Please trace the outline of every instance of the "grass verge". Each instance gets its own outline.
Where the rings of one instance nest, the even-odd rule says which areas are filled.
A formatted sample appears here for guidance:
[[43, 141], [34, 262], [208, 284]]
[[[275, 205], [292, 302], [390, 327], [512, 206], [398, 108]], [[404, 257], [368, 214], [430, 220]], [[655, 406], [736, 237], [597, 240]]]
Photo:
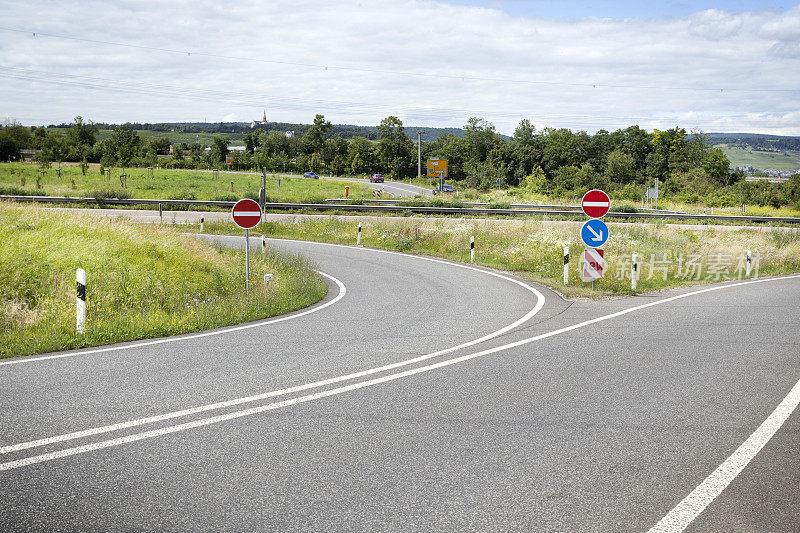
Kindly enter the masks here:
[[[75, 215], [0, 202], [0, 286], [4, 287], [0, 320], [0, 358], [86, 347], [145, 338], [181, 334], [265, 318], [309, 306], [325, 296], [328, 287], [308, 261], [299, 256], [271, 253], [266, 256], [251, 253], [251, 291], [244, 291], [244, 254], [218, 248], [180, 236], [173, 228], [153, 226], [143, 227], [100, 216]], [[75, 272], [78, 267], [87, 271], [87, 329], [85, 334], [76, 334], [75, 299]], [[274, 274], [274, 281], [266, 286], [260, 281], [266, 273]]]
[[[361, 244], [368, 247], [440, 257], [467, 263], [470, 259], [470, 237], [475, 236], [475, 262], [480, 265], [512, 272], [552, 287], [568, 297], [596, 297], [647, 292], [680, 286], [744, 278], [746, 274], [746, 251], [751, 251], [751, 277], [800, 272], [800, 233], [762, 228], [718, 231], [713, 228], [683, 229], [667, 224], [636, 224], [614, 226], [604, 248], [606, 263], [604, 277], [596, 282], [594, 290], [579, 279], [579, 257], [585, 248], [580, 242], [578, 225], [531, 220], [508, 225], [498, 220], [467, 221], [456, 219], [412, 219], [372, 219], [363, 225]], [[357, 222], [329, 217], [283, 223], [265, 222], [255, 229], [270, 237], [348, 244], [356, 244]], [[563, 248], [568, 246], [570, 254], [570, 286], [563, 286]], [[631, 260], [634, 253], [638, 256], [639, 277], [636, 292], [631, 289]], [[230, 224], [209, 225], [211, 232], [232, 233], [239, 231]]]

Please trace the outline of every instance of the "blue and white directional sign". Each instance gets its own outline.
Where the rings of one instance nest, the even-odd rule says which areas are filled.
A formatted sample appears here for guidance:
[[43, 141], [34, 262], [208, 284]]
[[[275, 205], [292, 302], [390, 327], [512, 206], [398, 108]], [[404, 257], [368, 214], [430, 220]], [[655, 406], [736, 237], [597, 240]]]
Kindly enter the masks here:
[[583, 241], [588, 247], [597, 248], [601, 247], [607, 240], [609, 236], [609, 228], [601, 219], [591, 219], [584, 224], [581, 231], [581, 236]]

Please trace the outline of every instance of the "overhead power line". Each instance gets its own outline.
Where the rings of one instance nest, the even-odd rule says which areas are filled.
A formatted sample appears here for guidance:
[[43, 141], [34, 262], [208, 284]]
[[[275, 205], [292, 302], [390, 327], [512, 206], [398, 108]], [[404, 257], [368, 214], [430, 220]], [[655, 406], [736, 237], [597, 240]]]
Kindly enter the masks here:
[[[381, 111], [392, 114], [399, 114], [420, 119], [450, 119], [476, 116], [517, 120], [523, 117], [534, 115], [540, 120], [579, 120], [583, 123], [605, 125], [610, 121], [643, 122], [678, 122], [680, 117], [673, 116], [622, 116], [576, 113], [533, 113], [521, 111], [487, 110], [410, 106], [397, 106], [365, 102], [313, 99], [248, 93], [240, 91], [221, 90], [128, 80], [117, 80], [108, 78], [49, 72], [0, 65], [0, 70], [4, 77], [21, 80], [104, 91], [122, 92], [152, 96], [199, 100], [251, 108], [263, 106], [266, 101], [271, 108], [303, 110], [316, 106], [323, 109], [359, 114], [377, 113]], [[693, 119], [693, 123], [710, 122], [722, 119], [743, 119], [752, 115], [738, 114]], [[776, 119], [761, 122], [780, 124]]]
[[318, 69], [355, 72], [409, 77], [516, 84], [539, 85], [570, 87], [616, 89], [656, 90], [702, 92], [773, 93], [788, 93], [800, 91], [795, 88], [700, 87], [680, 86], [561, 82], [557, 81], [487, 77], [470, 75], [444, 74], [429, 72], [411, 72], [360, 66], [349, 66], [290, 61], [218, 54], [194, 50], [183, 50], [104, 40], [93, 39], [14, 28], [0, 27], [0, 31], [26, 34], [36, 37], [44, 37], [74, 41], [97, 45], [123, 47], [184, 56], [188, 57], [195, 56], [226, 60], [282, 65]]

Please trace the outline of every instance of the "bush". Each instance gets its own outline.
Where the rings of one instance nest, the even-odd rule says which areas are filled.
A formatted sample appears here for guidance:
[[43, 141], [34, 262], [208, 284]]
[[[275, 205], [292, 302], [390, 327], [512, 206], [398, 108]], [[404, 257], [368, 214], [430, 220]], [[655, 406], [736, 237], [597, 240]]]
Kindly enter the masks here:
[[635, 206], [628, 204], [623, 204], [619, 206], [616, 206], [613, 210], [614, 212], [621, 213], [637, 213], [640, 211]]
[[29, 191], [25, 189], [13, 186], [9, 186], [5, 187], [0, 186], [0, 195], [21, 196], [46, 196], [47, 194], [42, 191]]
[[487, 209], [510, 209], [512, 204], [508, 201], [493, 200], [493, 201], [487, 204]]
[[125, 190], [105, 189], [101, 190], [96, 190], [88, 193], [87, 196], [95, 199], [97, 203], [101, 203], [112, 200], [117, 199], [128, 199], [132, 197], [129, 192]]

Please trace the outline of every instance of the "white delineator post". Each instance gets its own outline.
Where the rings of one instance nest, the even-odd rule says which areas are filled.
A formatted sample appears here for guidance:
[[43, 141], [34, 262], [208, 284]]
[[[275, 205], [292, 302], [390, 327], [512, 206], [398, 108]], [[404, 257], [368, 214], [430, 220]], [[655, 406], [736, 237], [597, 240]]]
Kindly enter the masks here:
[[360, 245], [361, 234], [362, 230], [362, 223], [360, 222], [358, 223], [357, 242], [357, 246]]
[[203, 233], [204, 229], [204, 216], [201, 216], [200, 223], [200, 232]]
[[475, 251], [475, 247], [474, 236], [470, 236], [470, 262], [474, 262]]
[[751, 256], [751, 252], [749, 249], [746, 253], [746, 277], [749, 277], [751, 272], [751, 264], [752, 260]]
[[264, 236], [262, 236], [262, 252], [264, 259], [266, 259], [267, 253], [267, 249], [266, 240]]
[[76, 283], [77, 287], [76, 306], [76, 331], [81, 334], [85, 333], [86, 309], [86, 275], [85, 270], [79, 268], [76, 272]]
[[565, 286], [569, 285], [568, 284], [569, 276], [569, 247], [565, 246], [563, 252], [563, 281]]
[[632, 290], [636, 291], [637, 284], [638, 270], [637, 257], [636, 253], [632, 255], [631, 279], [631, 284]]

